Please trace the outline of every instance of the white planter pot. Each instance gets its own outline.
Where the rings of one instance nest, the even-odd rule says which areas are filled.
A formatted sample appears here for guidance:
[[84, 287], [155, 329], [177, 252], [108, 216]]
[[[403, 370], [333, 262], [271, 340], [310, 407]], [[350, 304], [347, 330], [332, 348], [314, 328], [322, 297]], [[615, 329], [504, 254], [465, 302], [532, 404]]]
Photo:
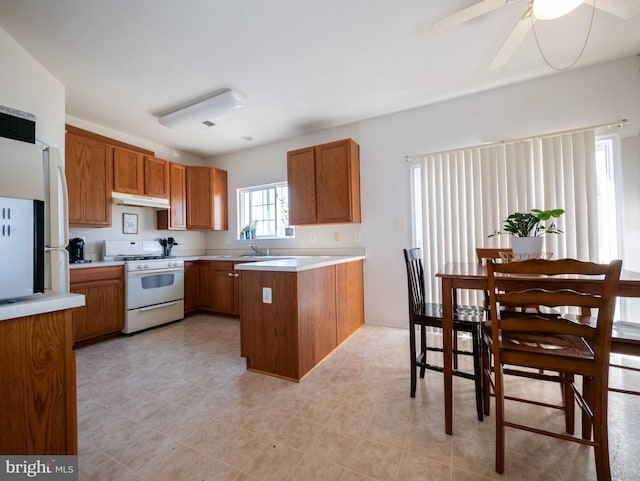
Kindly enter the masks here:
[[511, 245], [513, 252], [514, 261], [540, 258], [543, 251], [543, 237], [511, 237]]

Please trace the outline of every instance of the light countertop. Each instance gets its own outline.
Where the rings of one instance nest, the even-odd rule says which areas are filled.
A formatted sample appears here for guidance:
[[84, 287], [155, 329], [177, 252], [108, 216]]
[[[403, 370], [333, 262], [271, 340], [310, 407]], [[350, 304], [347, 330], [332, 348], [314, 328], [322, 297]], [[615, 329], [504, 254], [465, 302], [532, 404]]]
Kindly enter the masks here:
[[84, 306], [85, 304], [85, 296], [80, 294], [46, 291], [45, 293], [33, 295], [19, 300], [0, 303], [0, 321], [22, 317], [41, 314]]
[[352, 262], [365, 259], [365, 256], [310, 256], [288, 257], [272, 258], [268, 260], [238, 264], [234, 266], [236, 270], [298, 272], [306, 270], [320, 268], [338, 264]]

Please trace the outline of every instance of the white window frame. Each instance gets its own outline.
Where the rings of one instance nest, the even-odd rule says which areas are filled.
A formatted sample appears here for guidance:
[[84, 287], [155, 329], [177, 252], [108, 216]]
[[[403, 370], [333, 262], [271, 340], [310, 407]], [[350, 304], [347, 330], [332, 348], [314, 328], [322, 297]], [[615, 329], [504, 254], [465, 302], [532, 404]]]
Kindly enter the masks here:
[[[596, 163], [598, 171], [599, 190], [598, 215], [608, 225], [602, 225], [600, 229], [601, 236], [606, 235], [606, 239], [601, 237], [601, 251], [600, 262], [608, 262], [614, 259], [623, 258], [622, 226], [623, 212], [623, 198], [621, 171], [621, 155], [620, 136], [615, 134], [596, 136]], [[599, 149], [602, 149], [602, 154], [599, 154]], [[602, 196], [606, 197], [603, 203]]]
[[[243, 240], [283, 239], [287, 238], [285, 230], [288, 226], [288, 185], [286, 181], [253, 186], [237, 189], [237, 202], [238, 210], [237, 214], [238, 228], [238, 239]], [[252, 194], [270, 190], [274, 190], [274, 203], [262, 204], [253, 208], [246, 203], [250, 200]], [[273, 218], [267, 218], [267, 221], [275, 223], [273, 229], [265, 230], [265, 219], [264, 210], [265, 206], [272, 205], [275, 213]], [[251, 223], [256, 222], [256, 235], [247, 239], [242, 237], [240, 232], [244, 227], [253, 224]]]

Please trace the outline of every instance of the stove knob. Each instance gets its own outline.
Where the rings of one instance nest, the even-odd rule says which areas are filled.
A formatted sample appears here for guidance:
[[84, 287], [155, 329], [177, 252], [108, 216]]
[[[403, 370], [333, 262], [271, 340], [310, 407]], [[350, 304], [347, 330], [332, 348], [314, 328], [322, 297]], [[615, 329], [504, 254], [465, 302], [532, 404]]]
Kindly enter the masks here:
[[149, 268], [149, 265], [148, 264], [144, 264], [144, 268], [147, 269]]
[[143, 269], [143, 266], [139, 264], [137, 265], [137, 269], [141, 269], [139, 270]]
[[169, 264], [171, 268], [172, 267], [177, 267], [177, 262], [173, 262]]

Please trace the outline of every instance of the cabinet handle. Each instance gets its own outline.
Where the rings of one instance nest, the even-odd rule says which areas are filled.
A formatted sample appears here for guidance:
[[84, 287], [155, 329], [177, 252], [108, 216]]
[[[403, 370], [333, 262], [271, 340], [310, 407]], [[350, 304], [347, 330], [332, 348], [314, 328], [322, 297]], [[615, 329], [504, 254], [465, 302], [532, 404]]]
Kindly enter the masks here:
[[228, 276], [231, 277], [239, 277], [239, 274], [237, 273], [228, 273]]

